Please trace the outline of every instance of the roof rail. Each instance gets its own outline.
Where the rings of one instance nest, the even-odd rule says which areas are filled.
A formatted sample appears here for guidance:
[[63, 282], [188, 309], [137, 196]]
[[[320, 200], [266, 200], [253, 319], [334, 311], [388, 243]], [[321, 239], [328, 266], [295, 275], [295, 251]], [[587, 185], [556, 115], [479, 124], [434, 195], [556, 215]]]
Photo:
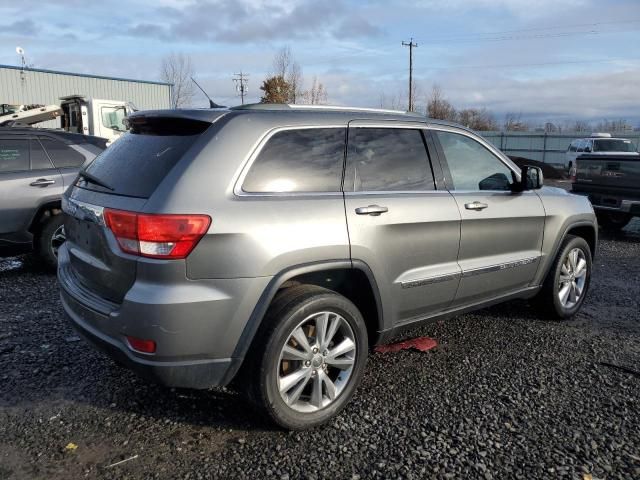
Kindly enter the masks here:
[[255, 103], [231, 107], [231, 110], [308, 110], [331, 111], [360, 112], [380, 113], [400, 115], [407, 115], [423, 117], [420, 113], [397, 110], [376, 108], [357, 107], [326, 105], [287, 104]]

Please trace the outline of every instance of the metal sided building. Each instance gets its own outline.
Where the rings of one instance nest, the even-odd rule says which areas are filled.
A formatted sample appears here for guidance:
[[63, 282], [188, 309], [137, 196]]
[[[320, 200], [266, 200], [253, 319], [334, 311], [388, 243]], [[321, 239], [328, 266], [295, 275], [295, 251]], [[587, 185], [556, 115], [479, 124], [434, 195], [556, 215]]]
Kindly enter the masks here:
[[[60, 104], [60, 97], [77, 94], [93, 98], [131, 102], [139, 110], [171, 108], [172, 85], [167, 83], [152, 81], [137, 80], [39, 69], [0, 65], [0, 104]], [[38, 126], [56, 128], [58, 121], [44, 122]]]

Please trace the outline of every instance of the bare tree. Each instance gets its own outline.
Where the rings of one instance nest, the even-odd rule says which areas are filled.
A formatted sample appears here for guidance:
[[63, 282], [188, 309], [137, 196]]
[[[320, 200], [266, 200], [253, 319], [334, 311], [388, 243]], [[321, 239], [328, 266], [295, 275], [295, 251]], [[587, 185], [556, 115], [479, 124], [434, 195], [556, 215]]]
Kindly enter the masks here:
[[493, 131], [498, 130], [498, 125], [493, 115], [485, 108], [478, 109], [474, 108], [467, 108], [459, 111], [457, 115], [457, 122], [469, 128], [478, 131]]
[[307, 90], [302, 93], [302, 102], [306, 104], [315, 105], [322, 104], [326, 104], [328, 96], [326, 89], [322, 83], [318, 81], [317, 77], [314, 75], [312, 83], [311, 88]]
[[387, 94], [383, 92], [380, 95], [379, 107], [384, 109], [399, 110], [403, 110], [407, 102], [406, 101], [401, 94]]
[[613, 133], [620, 132], [625, 132], [633, 130], [633, 128], [629, 122], [625, 119], [621, 119], [610, 121], [606, 119], [597, 124], [595, 130], [601, 132], [609, 132]]
[[524, 132], [529, 130], [529, 125], [521, 119], [522, 115], [521, 113], [515, 114], [517, 113], [509, 112], [505, 114], [505, 120], [503, 126], [504, 131], [520, 131]]
[[456, 111], [452, 104], [445, 98], [439, 85], [435, 84], [432, 88], [430, 96], [427, 103], [427, 113], [430, 118], [452, 121], [456, 121], [457, 118]]
[[172, 84], [172, 108], [182, 108], [190, 106], [195, 93], [193, 83], [191, 79], [194, 75], [194, 70], [191, 59], [188, 55], [172, 53], [162, 58], [161, 70], [160, 74], [162, 81]]
[[303, 82], [302, 75], [302, 70], [299, 64], [293, 57], [291, 50], [289, 46], [285, 46], [275, 54], [273, 61], [273, 77], [282, 77], [289, 86], [287, 103], [295, 103], [302, 97], [302, 86]]
[[574, 122], [572, 129], [576, 132], [590, 132], [592, 129], [591, 125], [588, 122], [580, 120], [578, 120]]

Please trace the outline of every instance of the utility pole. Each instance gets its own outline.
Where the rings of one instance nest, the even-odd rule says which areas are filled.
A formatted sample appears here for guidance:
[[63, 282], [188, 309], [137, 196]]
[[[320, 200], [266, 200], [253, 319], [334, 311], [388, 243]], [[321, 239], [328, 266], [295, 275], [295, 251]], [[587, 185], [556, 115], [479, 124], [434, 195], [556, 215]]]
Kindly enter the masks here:
[[418, 46], [418, 44], [413, 42], [413, 38], [412, 36], [409, 43], [402, 41], [402, 46], [406, 46], [409, 47], [409, 88], [408, 93], [409, 91], [408, 106], [408, 111], [412, 112], [414, 107], [413, 102], [413, 82], [412, 78], [413, 66], [413, 48]]
[[244, 104], [244, 98], [248, 90], [247, 86], [248, 80], [248, 74], [244, 74], [242, 71], [239, 73], [234, 74], [233, 80], [236, 85], [236, 90], [241, 98], [241, 104]]

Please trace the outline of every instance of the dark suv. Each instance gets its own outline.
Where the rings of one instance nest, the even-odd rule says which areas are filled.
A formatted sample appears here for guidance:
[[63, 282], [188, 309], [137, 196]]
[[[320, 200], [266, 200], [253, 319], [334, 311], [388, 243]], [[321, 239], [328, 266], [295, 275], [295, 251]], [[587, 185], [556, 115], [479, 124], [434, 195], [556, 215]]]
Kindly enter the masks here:
[[64, 308], [74, 325], [91, 341], [130, 368], [170, 386], [201, 388], [228, 384], [233, 378], [276, 423], [295, 430], [323, 423], [345, 406], [363, 375], [369, 347], [389, 340], [403, 328], [515, 298], [532, 298], [549, 317], [568, 318], [577, 313], [587, 294], [597, 239], [595, 214], [588, 200], [554, 188], [542, 188], [542, 172], [534, 167], [519, 168], [488, 142], [463, 127], [397, 112], [350, 109], [260, 105], [224, 110], [140, 112], [129, 117], [131, 130], [94, 161], [65, 196], [67, 241], [60, 250], [58, 275]]
[[64, 238], [61, 210], [61, 199], [64, 191], [74, 180], [81, 166], [88, 163], [106, 148], [106, 140], [102, 138], [27, 127], [23, 128], [0, 127], [0, 256], [14, 255], [34, 250], [48, 266], [55, 267], [57, 250]]

